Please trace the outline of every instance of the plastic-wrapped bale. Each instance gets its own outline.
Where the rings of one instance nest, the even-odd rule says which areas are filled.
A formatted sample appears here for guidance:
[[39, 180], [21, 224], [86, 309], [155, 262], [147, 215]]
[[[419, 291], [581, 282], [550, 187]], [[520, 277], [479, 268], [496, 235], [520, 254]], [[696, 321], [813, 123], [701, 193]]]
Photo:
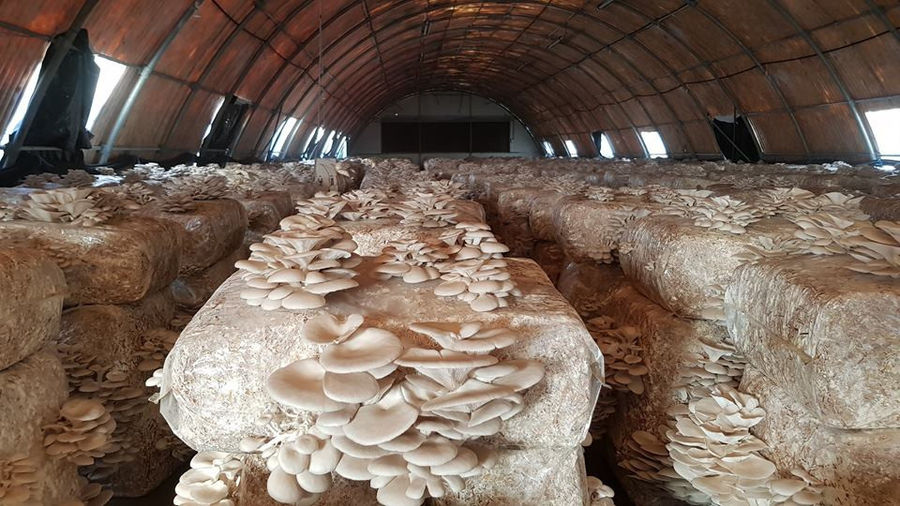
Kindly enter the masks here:
[[[267, 490], [267, 481], [270, 474], [264, 462], [257, 455], [247, 455], [243, 457], [244, 468], [241, 472], [241, 481], [237, 494], [237, 504], [241, 505], [264, 506], [281, 506], [282, 504], [272, 499]], [[351, 481], [340, 476], [336, 473], [332, 473], [333, 483], [326, 493], [320, 495], [315, 505], [322, 506], [374, 505], [378, 504], [376, 497], [377, 490], [369, 486], [368, 481]]]
[[559, 202], [554, 212], [553, 227], [556, 241], [562, 248], [568, 258], [578, 262], [592, 261], [600, 263], [612, 263], [615, 259], [614, 254], [618, 253], [624, 230], [631, 221], [648, 215], [653, 208], [659, 208], [659, 205], [642, 202], [638, 198], [630, 199], [622, 198], [614, 202], [602, 202], [594, 200], [580, 200], [570, 199]]
[[534, 196], [528, 217], [530, 230], [535, 239], [543, 241], [556, 241], [555, 227], [554, 222], [554, 215], [557, 207], [564, 201], [574, 200], [574, 197], [568, 196], [556, 191], [543, 191]]
[[98, 464], [90, 469], [92, 479], [109, 487], [118, 495], [133, 497], [143, 495], [157, 486], [171, 474], [180, 463], [171, 452], [155, 448], [155, 443], [170, 433], [165, 423], [153, 423], [152, 413], [159, 408], [146, 401], [150, 394], [143, 383], [152, 372], [141, 363], [150, 356], [146, 346], [149, 336], [168, 325], [174, 314], [174, 302], [168, 291], [161, 291], [137, 304], [126, 306], [100, 305], [78, 307], [67, 311], [62, 320], [60, 336], [60, 349], [69, 379], [70, 388], [80, 395], [101, 400], [118, 424], [113, 435], [122, 445], [124, 450], [98, 460]]
[[36, 352], [57, 335], [66, 286], [63, 273], [55, 263], [36, 250], [22, 249], [0, 250], [0, 293], [4, 294], [0, 300], [0, 371]]
[[60, 408], [68, 396], [68, 391], [65, 374], [61, 363], [52, 351], [47, 349], [36, 352], [17, 364], [0, 371], [0, 445], [0, 467], [5, 467], [5, 462], [24, 456], [34, 463], [40, 478], [26, 485], [30, 493], [27, 500], [13, 504], [59, 504], [78, 497], [80, 488], [78, 471], [75, 465], [63, 459], [50, 459], [45, 454], [43, 445], [44, 435], [41, 427], [58, 419]]
[[[289, 210], [287, 214], [282, 214], [282, 210], [270, 199], [258, 197], [242, 199], [237, 200], [243, 207], [247, 216], [248, 222], [247, 232], [268, 233], [274, 230], [278, 229], [281, 219], [294, 213]], [[289, 200], [288, 194], [285, 194]]]
[[582, 447], [569, 447], [513, 449], [502, 448], [497, 451], [497, 463], [482, 475], [466, 479], [466, 488], [457, 493], [449, 493], [442, 498], [432, 499], [435, 506], [567, 506], [589, 504]]
[[134, 423], [129, 424], [129, 439], [138, 458], [120, 463], [111, 475], [102, 480], [117, 497], [141, 497], [155, 489], [178, 470], [190, 456], [190, 450], [174, 437], [165, 421], [159, 413], [158, 406], [149, 402], [145, 402], [142, 410]]
[[191, 309], [199, 308], [207, 301], [221, 284], [236, 271], [235, 262], [249, 257], [249, 249], [241, 247], [203, 271], [187, 275], [180, 276], [169, 286], [176, 303], [181, 307]]
[[167, 291], [163, 290], [145, 298], [138, 303], [130, 305], [89, 305], [76, 307], [66, 311], [62, 318], [58, 340], [61, 345], [77, 347], [109, 364], [122, 361], [130, 363], [137, 359], [134, 354], [140, 349], [146, 331], [155, 328], [167, 327], [174, 315], [175, 307], [173, 298]]
[[724, 319], [723, 304], [724, 291], [733, 278], [737, 268], [745, 262], [736, 255], [746, 252], [754, 237], [792, 234], [796, 227], [783, 220], [773, 219], [760, 221], [749, 226], [745, 234], [737, 235], [694, 226], [689, 219], [671, 216], [652, 216], [635, 221], [626, 227], [620, 241], [619, 261], [625, 274], [645, 296], [682, 317], [719, 320]]
[[66, 306], [81, 304], [125, 304], [135, 302], [169, 284], [178, 274], [181, 243], [181, 235], [174, 224], [160, 219], [132, 216], [114, 219], [101, 225], [89, 227], [75, 227], [65, 224], [23, 221], [0, 222], [0, 241], [12, 241], [42, 251], [55, 260], [64, 272], [67, 286]]
[[568, 262], [560, 274], [557, 283], [557, 287], [560, 292], [575, 309], [582, 315], [592, 314], [597, 311], [598, 304], [607, 298], [612, 292], [628, 282], [619, 266], [614, 264], [596, 264], [592, 262], [582, 263]]
[[801, 403], [825, 425], [851, 429], [886, 427], [900, 427], [900, 359], [900, 284], [890, 278], [852, 272], [844, 267], [849, 263], [846, 257], [827, 257], [799, 256], [743, 266], [737, 270], [727, 290], [725, 307], [728, 327], [737, 347], [755, 367], [784, 387], [794, 400]]
[[200, 271], [210, 266], [242, 245], [248, 224], [247, 215], [242, 205], [235, 200], [223, 199], [222, 200], [196, 201], [196, 209], [187, 213], [169, 213], [158, 211], [150, 211], [159, 216], [176, 223], [181, 227], [182, 241], [180, 274], [188, 274]]
[[640, 479], [619, 464], [636, 458], [633, 437], [634, 432], [642, 431], [657, 435], [661, 439], [660, 429], [672, 420], [667, 411], [674, 406], [684, 401], [686, 397], [684, 372], [691, 370], [704, 370], [701, 356], [705, 351], [705, 344], [720, 345], [727, 337], [726, 329], [710, 321], [681, 319], [643, 296], [628, 284], [622, 284], [595, 305], [598, 314], [610, 317], [617, 327], [634, 327], [638, 333], [637, 343], [642, 351], [640, 357], [648, 372], [640, 377], [642, 393], [614, 391], [615, 411], [604, 423], [609, 437], [601, 441], [611, 443], [612, 448], [605, 452], [629, 495], [638, 504], [679, 504], [665, 487], [665, 481], [648, 481]]
[[900, 200], [896, 196], [884, 198], [879, 197], [867, 196], [861, 200], [860, 207], [863, 212], [869, 215], [872, 221], [884, 220], [893, 221], [900, 221]]
[[[575, 446], [583, 440], [592, 415], [599, 379], [602, 375], [602, 357], [579, 317], [552, 286], [543, 271], [531, 260], [507, 259], [512, 280], [524, 295], [512, 298], [509, 308], [487, 313], [473, 313], [466, 302], [434, 296], [435, 281], [412, 285], [395, 278], [381, 283], [360, 275], [358, 288], [330, 294], [325, 310], [338, 314], [364, 314], [367, 325], [391, 331], [401, 337], [428, 346], [429, 338], [407, 330], [410, 323], [426, 320], [454, 322], [480, 320], [493, 327], [507, 327], [517, 333], [519, 342], [496, 353], [499, 359], [530, 359], [542, 362], [547, 370], [543, 380], [527, 392], [524, 411], [507, 421], [491, 444], [515, 444], [525, 446]], [[193, 448], [237, 451], [239, 441], [249, 435], [269, 435], [271, 428], [259, 419], [274, 405], [265, 388], [266, 380], [273, 371], [295, 360], [317, 356], [321, 348], [296, 337], [306, 322], [320, 311], [262, 311], [247, 304], [238, 296], [245, 286], [238, 274], [228, 279], [186, 327], [166, 361], [163, 380], [167, 393], [161, 401], [161, 410], [176, 434]], [[356, 269], [365, 272], [373, 267], [368, 261]]]
[[529, 256], [533, 247], [534, 239], [531, 233], [528, 218], [534, 197], [541, 192], [540, 188], [531, 187], [509, 189], [499, 193], [497, 201], [497, 209], [499, 221], [494, 230], [498, 236], [510, 249], [509, 256]]
[[792, 385], [768, 377], [757, 370], [747, 367], [740, 388], [757, 397], [766, 414], [766, 418], [752, 429], [753, 434], [767, 443], [768, 449], [763, 451], [764, 456], [775, 463], [781, 473], [788, 476], [790, 471], [797, 468], [805, 470], [824, 485], [823, 504], [830, 506], [878, 506], [896, 503], [900, 488], [900, 432], [898, 428], [880, 429], [846, 430], [828, 426], [807, 411], [787, 389]]

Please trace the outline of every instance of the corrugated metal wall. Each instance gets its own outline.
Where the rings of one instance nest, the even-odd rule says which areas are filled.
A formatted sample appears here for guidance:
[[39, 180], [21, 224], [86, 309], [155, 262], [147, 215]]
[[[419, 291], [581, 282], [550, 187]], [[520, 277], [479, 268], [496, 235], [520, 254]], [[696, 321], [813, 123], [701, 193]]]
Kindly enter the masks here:
[[[897, 104], [900, 94], [900, 0], [663, 0], [471, 2], [467, 1], [195, 0], [200, 5], [176, 35], [138, 97], [115, 146], [158, 150], [159, 157], [197, 149], [217, 102], [232, 93], [254, 104], [237, 145], [237, 158], [260, 153], [284, 116], [305, 120], [290, 148], [301, 151], [309, 128], [320, 121], [328, 128], [353, 135], [382, 109], [402, 97], [421, 91], [453, 90], [480, 94], [504, 104], [529, 125], [538, 140], [549, 140], [560, 151], [565, 138], [575, 141], [581, 154], [595, 154], [590, 132], [606, 131], [620, 156], [643, 156], [640, 129], [658, 129], [673, 156], [717, 156], [718, 149], [707, 117], [737, 112], [749, 118], [767, 160], [841, 159], [859, 161], [870, 159], [864, 112]], [[148, 63], [194, 1], [100, 0], [85, 23], [96, 51], [133, 67], [97, 123], [95, 144], [104, 144], [140, 67]], [[36, 0], [0, 3], [0, 122], [5, 123], [51, 36], [66, 30], [85, 0]], [[320, 64], [327, 71], [319, 80]]]

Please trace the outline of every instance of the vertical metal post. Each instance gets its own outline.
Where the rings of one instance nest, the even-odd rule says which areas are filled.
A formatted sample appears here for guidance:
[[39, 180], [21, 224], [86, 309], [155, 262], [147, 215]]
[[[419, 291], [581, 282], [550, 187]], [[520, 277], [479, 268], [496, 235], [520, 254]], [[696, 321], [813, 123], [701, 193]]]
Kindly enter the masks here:
[[12, 167], [16, 162], [23, 146], [26, 137], [35, 118], [39, 106], [49, 89], [50, 84], [56, 76], [60, 66], [71, 48], [75, 38], [86, 22], [88, 17], [94, 8], [98, 4], [98, 0], [85, 0], [82, 6], [60, 42], [58, 50], [47, 64], [46, 68], [41, 68], [41, 73], [29, 106], [23, 119], [20, 127], [6, 151], [6, 160], [5, 167]]
[[127, 119], [141, 92], [159, 61], [180, 31], [187, 23], [205, 0], [195, 0], [186, 10], [173, 28], [157, 49], [147, 64], [142, 67], [139, 77], [118, 114], [115, 122], [102, 149], [99, 163], [104, 164], [108, 162], [117, 139]]

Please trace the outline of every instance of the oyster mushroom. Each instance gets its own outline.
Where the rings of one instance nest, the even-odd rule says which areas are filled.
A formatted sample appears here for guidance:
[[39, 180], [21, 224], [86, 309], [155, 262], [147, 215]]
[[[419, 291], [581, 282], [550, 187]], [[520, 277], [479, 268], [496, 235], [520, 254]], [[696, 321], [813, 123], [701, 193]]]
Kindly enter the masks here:
[[353, 419], [343, 429], [348, 438], [359, 444], [366, 445], [376, 445], [386, 443], [396, 438], [405, 432], [414, 424], [420, 412], [405, 401], [399, 387], [394, 387], [386, 393], [378, 403], [360, 407]]
[[277, 401], [298, 409], [317, 411], [337, 411], [346, 406], [346, 404], [332, 400], [323, 392], [323, 380], [326, 372], [316, 359], [307, 359], [294, 362], [273, 372], [268, 378], [266, 387], [271, 397]]
[[402, 353], [403, 349], [399, 339], [393, 334], [385, 330], [374, 328], [366, 328], [358, 331], [349, 338], [339, 344], [328, 346], [321, 354], [319, 361], [324, 369], [330, 372], [345, 374], [349, 373], [364, 372], [389, 365]]

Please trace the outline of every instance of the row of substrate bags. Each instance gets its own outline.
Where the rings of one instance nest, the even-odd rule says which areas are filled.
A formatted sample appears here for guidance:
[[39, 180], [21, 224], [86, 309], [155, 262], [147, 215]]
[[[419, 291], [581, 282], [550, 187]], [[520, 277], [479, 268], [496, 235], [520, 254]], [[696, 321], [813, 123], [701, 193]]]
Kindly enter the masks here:
[[[176, 305], [202, 303], [203, 292], [212, 293], [217, 283], [232, 273], [247, 231], [247, 214], [243, 206], [234, 200], [198, 201], [196, 211], [180, 214], [151, 211], [118, 218], [98, 226], [78, 227], [69, 225], [19, 221], [0, 223], [0, 238], [16, 244], [25, 244], [50, 255], [62, 269], [67, 283], [64, 312], [55, 339], [67, 376], [70, 394], [100, 400], [118, 423], [112, 436], [117, 450], [80, 469], [81, 474], [123, 496], [141, 496], [156, 487], [188, 457], [188, 449], [173, 436], [155, 405], [146, 401], [150, 393], [143, 383], [161, 363], [177, 337]], [[200, 284], [181, 283], [181, 290], [177, 281], [200, 279]]]
[[855, 273], [847, 268], [849, 257], [819, 257], [807, 255], [749, 263], [738, 256], [753, 239], [778, 236], [790, 225], [779, 219], [766, 219], [748, 226], [746, 234], [734, 235], [696, 227], [689, 220], [673, 217], [649, 217], [627, 226], [621, 238], [620, 261], [625, 274], [639, 292], [679, 317], [722, 325], [748, 370], [740, 389], [757, 397], [767, 416], [750, 431], [769, 445], [759, 453], [776, 464], [778, 474], [788, 477], [797, 468], [810, 474], [823, 489], [822, 504], [857, 505], [886, 504], [895, 493], [900, 474], [894, 466], [881, 465], [880, 459], [896, 460], [900, 430], [900, 394], [895, 387], [900, 381], [900, 287], [894, 278]]
[[[524, 410], [506, 423], [499, 434], [486, 441], [500, 450], [500, 463], [486, 476], [471, 479], [466, 489], [457, 496], [442, 498], [439, 504], [517, 504], [566, 505], [583, 503], [585, 490], [581, 442], [585, 436], [596, 394], [597, 378], [603, 374], [597, 351], [579, 318], [535, 263], [529, 260], [509, 259], [510, 273], [524, 295], [513, 300], [509, 309], [478, 315], [493, 325], [510, 327], [519, 334], [520, 342], [502, 351], [507, 359], [538, 359], [546, 365], [546, 377], [526, 394]], [[162, 401], [162, 411], [178, 436], [195, 449], [238, 452], [238, 441], [247, 436], [269, 433], [262, 416], [272, 404], [264, 385], [271, 372], [299, 358], [316, 355], [318, 348], [296, 337], [307, 320], [319, 311], [263, 312], [239, 299], [243, 283], [238, 275], [229, 278], [190, 322], [167, 360], [164, 375], [169, 394]], [[397, 278], [379, 283], [366, 283], [355, 289], [329, 296], [329, 309], [342, 315], [357, 312], [367, 315], [366, 324], [412, 338], [408, 325], [426, 316], [437, 321], [463, 321], [473, 316], [467, 303], [433, 296], [434, 283], [408, 284]], [[324, 494], [324, 504], [347, 504], [350, 498], [364, 505], [372, 501], [368, 483], [350, 482]], [[242, 504], [265, 504], [265, 470], [249, 468]], [[369, 244], [374, 251], [382, 239], [365, 236], [380, 234], [373, 224], [341, 222], [359, 244]], [[429, 238], [430, 229], [403, 238]], [[358, 270], [371, 269], [368, 258]]]
[[82, 486], [75, 464], [45, 454], [43, 426], [57, 422], [60, 409], [69, 396], [64, 367], [52, 346], [60, 325], [60, 317], [67, 286], [63, 274], [54, 262], [33, 249], [0, 249], [0, 371], [0, 504], [57, 504], [79, 498]]

